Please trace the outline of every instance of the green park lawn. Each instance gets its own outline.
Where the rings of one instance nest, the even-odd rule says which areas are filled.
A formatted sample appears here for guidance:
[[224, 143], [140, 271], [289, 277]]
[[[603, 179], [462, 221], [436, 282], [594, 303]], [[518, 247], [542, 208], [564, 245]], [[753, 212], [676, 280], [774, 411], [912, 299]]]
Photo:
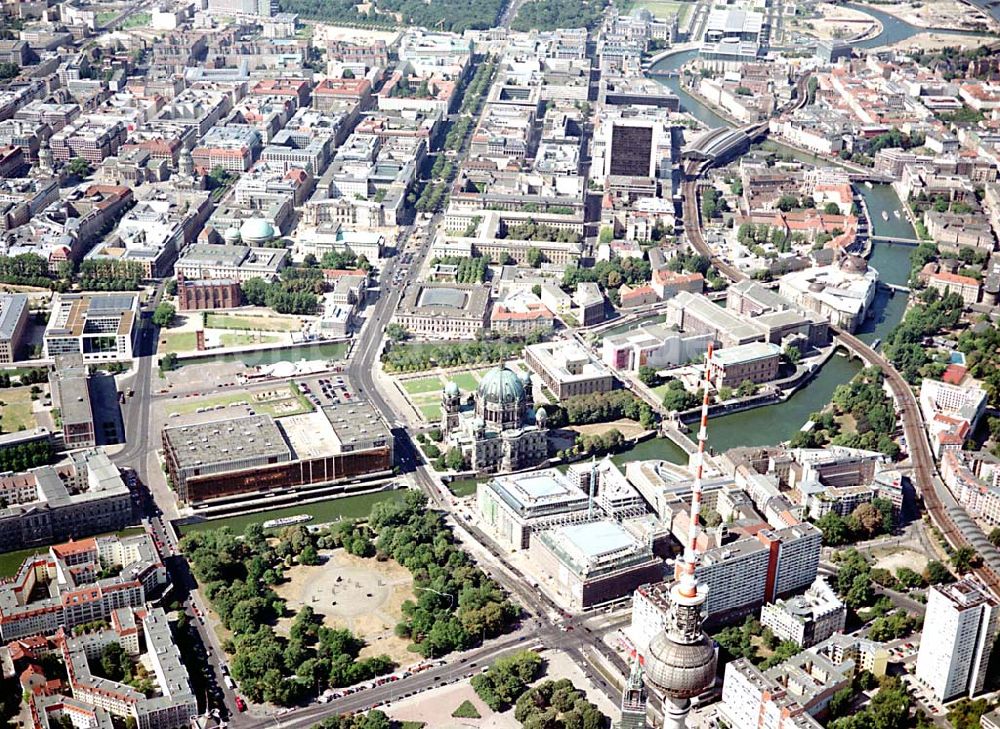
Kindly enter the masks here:
[[418, 406], [418, 409], [424, 418], [430, 422], [435, 422], [441, 419], [441, 408], [439, 403], [434, 402], [421, 405]]
[[166, 332], [160, 340], [166, 342], [160, 346], [160, 352], [165, 353], [172, 353], [192, 351], [196, 349], [197, 345], [196, 332]]
[[291, 317], [279, 317], [240, 315], [209, 314], [206, 318], [206, 328], [216, 329], [250, 330], [292, 332], [301, 330], [301, 323], [298, 319]]
[[629, 12], [636, 8], [646, 8], [656, 18], [661, 19], [665, 19], [677, 14], [679, 22], [683, 22], [694, 3], [680, 2], [673, 0], [634, 0], [628, 7]]
[[407, 394], [414, 395], [441, 391], [443, 386], [440, 377], [436, 376], [400, 381], [400, 383]]
[[0, 390], [0, 432], [7, 433], [15, 432], [23, 429], [27, 430], [37, 426], [37, 422], [32, 410], [30, 387], [26, 386], [4, 389]]
[[469, 392], [476, 390], [478, 387], [478, 379], [470, 372], [455, 374], [450, 379], [455, 382], [456, 382], [462, 391]]

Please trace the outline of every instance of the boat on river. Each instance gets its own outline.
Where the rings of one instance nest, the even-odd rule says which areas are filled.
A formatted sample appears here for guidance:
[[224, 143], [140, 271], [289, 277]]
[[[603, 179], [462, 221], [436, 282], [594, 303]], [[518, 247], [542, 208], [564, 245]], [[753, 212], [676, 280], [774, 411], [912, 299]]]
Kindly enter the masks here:
[[884, 221], [888, 221], [889, 217], [888, 212], [884, 210], [880, 213]]
[[298, 514], [300, 515], [289, 516], [271, 520], [264, 521], [262, 525], [263, 529], [272, 529], [284, 527], [306, 522], [312, 520], [313, 516], [309, 514]]

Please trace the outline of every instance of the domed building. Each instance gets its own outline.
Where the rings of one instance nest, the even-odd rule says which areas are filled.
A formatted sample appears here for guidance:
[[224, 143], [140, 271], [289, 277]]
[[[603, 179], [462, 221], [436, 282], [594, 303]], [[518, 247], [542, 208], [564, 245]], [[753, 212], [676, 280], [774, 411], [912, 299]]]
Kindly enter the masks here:
[[476, 415], [488, 424], [492, 424], [503, 430], [520, 427], [526, 415], [531, 397], [531, 386], [530, 375], [523, 379], [503, 364], [488, 371], [478, 387], [476, 402]]
[[258, 218], [252, 218], [243, 222], [239, 230], [240, 237], [244, 245], [255, 247], [260, 247], [273, 240], [276, 236], [274, 228], [268, 221]]
[[242, 241], [241, 237], [240, 230], [234, 226], [224, 231], [223, 238], [226, 245], [240, 245]]
[[533, 392], [530, 374], [521, 377], [502, 363], [485, 374], [472, 398], [472, 408], [465, 407], [460, 389], [455, 381], [447, 383], [442, 394], [442, 415], [441, 428], [446, 435], [449, 447], [461, 447], [471, 468], [478, 471], [509, 471], [535, 465], [548, 457], [548, 440], [545, 427], [547, 419], [544, 409], [539, 407], [532, 420]]

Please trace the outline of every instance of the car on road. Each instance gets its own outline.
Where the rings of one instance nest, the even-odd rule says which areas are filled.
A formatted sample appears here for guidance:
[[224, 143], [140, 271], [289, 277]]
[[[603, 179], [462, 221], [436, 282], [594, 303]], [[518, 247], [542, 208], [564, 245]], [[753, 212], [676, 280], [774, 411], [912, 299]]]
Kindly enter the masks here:
[[235, 698], [235, 704], [239, 712], [243, 712], [247, 709], [245, 701], [241, 697], [237, 695]]

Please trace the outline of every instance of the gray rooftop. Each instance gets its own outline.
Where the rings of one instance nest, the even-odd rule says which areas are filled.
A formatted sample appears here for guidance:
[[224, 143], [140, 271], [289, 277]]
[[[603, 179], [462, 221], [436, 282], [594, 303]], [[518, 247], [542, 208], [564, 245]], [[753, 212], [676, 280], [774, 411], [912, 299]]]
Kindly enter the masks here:
[[22, 316], [26, 315], [29, 299], [26, 294], [1, 294], [0, 299], [0, 340], [11, 340]]
[[89, 387], [89, 374], [86, 367], [82, 366], [70, 367], [57, 367], [49, 374], [49, 381], [53, 391], [53, 403], [59, 408], [62, 421], [65, 425], [86, 424], [94, 422]]
[[323, 412], [329, 420], [340, 443], [340, 452], [348, 452], [390, 443], [393, 437], [390, 430], [370, 402], [360, 399], [355, 399], [350, 402], [324, 406]]
[[211, 465], [232, 463], [234, 469], [239, 467], [237, 461], [275, 458], [277, 463], [292, 460], [293, 454], [280, 429], [270, 415], [253, 415], [238, 418], [165, 428], [163, 434], [175, 451], [178, 467], [182, 469]]
[[499, 476], [484, 486], [493, 490], [512, 509], [524, 517], [528, 517], [555, 514], [587, 508], [588, 496], [564, 475], [554, 469], [546, 469], [527, 473]]
[[199, 263], [203, 265], [218, 265], [239, 266], [248, 255], [250, 251], [249, 247], [234, 245], [202, 244], [193, 244], [186, 249], [180, 260], [184, 263]]

